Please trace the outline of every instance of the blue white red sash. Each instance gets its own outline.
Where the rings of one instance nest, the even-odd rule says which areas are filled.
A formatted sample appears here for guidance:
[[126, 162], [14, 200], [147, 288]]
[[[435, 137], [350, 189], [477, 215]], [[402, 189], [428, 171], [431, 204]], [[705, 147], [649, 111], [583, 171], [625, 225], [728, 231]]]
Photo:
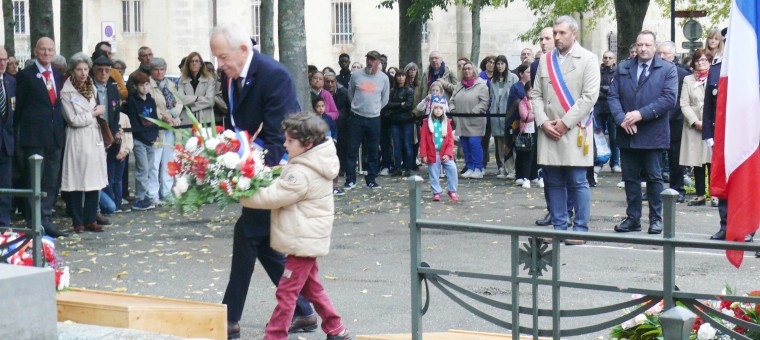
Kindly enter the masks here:
[[[570, 110], [575, 103], [575, 101], [567, 86], [562, 75], [558, 59], [559, 50], [556, 48], [546, 54], [547, 69], [551, 85], [561, 105], [566, 113]], [[589, 144], [586, 135], [586, 129], [593, 120], [593, 109], [587, 120], [584, 124], [578, 123], [579, 128], [578, 143], [578, 147], [584, 147], [584, 154], [588, 154]]]

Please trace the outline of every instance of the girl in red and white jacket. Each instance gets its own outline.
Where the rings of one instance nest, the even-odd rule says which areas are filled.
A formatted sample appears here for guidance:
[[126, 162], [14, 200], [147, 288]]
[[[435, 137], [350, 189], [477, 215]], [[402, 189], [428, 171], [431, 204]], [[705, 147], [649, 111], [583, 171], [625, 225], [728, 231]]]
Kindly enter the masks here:
[[433, 201], [440, 201], [442, 190], [440, 183], [441, 168], [444, 169], [448, 179], [448, 195], [453, 202], [458, 201], [457, 189], [458, 181], [458, 173], [454, 159], [454, 135], [451, 126], [451, 120], [447, 118], [445, 112], [448, 107], [445, 97], [435, 96], [431, 98], [431, 113], [429, 117], [424, 120], [420, 133], [420, 150], [419, 155], [422, 161], [428, 164], [428, 170], [429, 178], [433, 195]]

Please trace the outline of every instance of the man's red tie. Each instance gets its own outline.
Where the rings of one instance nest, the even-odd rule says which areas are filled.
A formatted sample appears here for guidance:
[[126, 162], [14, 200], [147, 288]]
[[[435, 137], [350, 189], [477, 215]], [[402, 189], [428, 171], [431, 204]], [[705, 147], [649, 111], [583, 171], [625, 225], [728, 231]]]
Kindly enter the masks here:
[[51, 72], [46, 70], [43, 74], [45, 78], [45, 81], [48, 92], [49, 98], [52, 105], [55, 106], [56, 102], [56, 92], [51, 79]]

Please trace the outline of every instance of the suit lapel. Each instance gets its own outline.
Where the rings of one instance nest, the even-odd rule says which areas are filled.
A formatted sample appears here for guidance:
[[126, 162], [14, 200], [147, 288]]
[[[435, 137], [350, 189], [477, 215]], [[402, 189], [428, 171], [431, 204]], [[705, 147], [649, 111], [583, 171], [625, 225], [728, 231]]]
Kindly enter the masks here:
[[254, 76], [256, 71], [257, 65], [257, 58], [255, 50], [252, 50], [253, 56], [251, 63], [249, 67], [248, 72], [240, 91], [239, 95], [235, 97], [235, 109], [237, 109], [240, 103], [246, 96], [251, 88], [254, 81]]

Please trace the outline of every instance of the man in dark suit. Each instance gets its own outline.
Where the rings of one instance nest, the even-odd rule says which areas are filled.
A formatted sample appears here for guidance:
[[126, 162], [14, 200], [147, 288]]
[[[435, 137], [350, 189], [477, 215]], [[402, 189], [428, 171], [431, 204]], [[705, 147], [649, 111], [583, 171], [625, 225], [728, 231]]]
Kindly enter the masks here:
[[[279, 165], [285, 152], [281, 123], [287, 115], [300, 111], [293, 81], [288, 70], [281, 64], [270, 57], [254, 50], [248, 33], [242, 28], [234, 24], [217, 26], [212, 32], [210, 42], [212, 54], [218, 58], [219, 66], [224, 72], [221, 81], [222, 92], [230, 113], [230, 127], [239, 130], [246, 130], [252, 135], [262, 127], [256, 142], [266, 148], [265, 163], [270, 166]], [[239, 325], [256, 259], [260, 261], [273, 283], [277, 285], [284, 271], [285, 256], [270, 248], [270, 211], [244, 208], [234, 228], [233, 251], [230, 278], [222, 303], [228, 306], [228, 338], [237, 338], [241, 334]], [[300, 295], [290, 331], [316, 329], [317, 316], [307, 301]]]
[[[8, 53], [4, 48], [0, 47], [0, 188], [12, 188], [12, 166], [14, 151], [13, 113], [15, 102], [15, 97], [16, 83], [14, 77], [5, 74], [6, 67], [8, 63]], [[4, 195], [0, 197], [0, 226], [10, 227], [11, 207], [11, 196]]]
[[[52, 221], [52, 211], [59, 189], [61, 155], [64, 145], [65, 123], [61, 111], [60, 92], [64, 82], [62, 74], [52, 68], [52, 61], [55, 55], [55, 45], [52, 39], [44, 37], [37, 40], [34, 52], [36, 59], [35, 63], [19, 72], [17, 76], [17, 93], [14, 123], [15, 131], [18, 135], [18, 148], [27, 176], [31, 173], [26, 159], [35, 154], [43, 156], [42, 170], [41, 189], [47, 196], [42, 198], [42, 213], [41, 220], [46, 234], [53, 237], [65, 236], [69, 234], [59, 231]], [[31, 207], [25, 211], [27, 224], [31, 224]], [[30, 183], [31, 179], [27, 178], [26, 183]]]
[[622, 170], [627, 202], [626, 219], [613, 228], [617, 232], [641, 231], [642, 199], [641, 182], [643, 174], [647, 183], [647, 195], [649, 199], [649, 234], [658, 234], [662, 233], [662, 199], [660, 195], [663, 189], [661, 150], [669, 149], [670, 144], [669, 111], [675, 107], [678, 90], [678, 79], [676, 67], [673, 63], [665, 61], [655, 54], [656, 48], [656, 37], [651, 31], [641, 31], [637, 37], [637, 57], [620, 62], [608, 94], [608, 102], [618, 128], [618, 145], [620, 149]]

